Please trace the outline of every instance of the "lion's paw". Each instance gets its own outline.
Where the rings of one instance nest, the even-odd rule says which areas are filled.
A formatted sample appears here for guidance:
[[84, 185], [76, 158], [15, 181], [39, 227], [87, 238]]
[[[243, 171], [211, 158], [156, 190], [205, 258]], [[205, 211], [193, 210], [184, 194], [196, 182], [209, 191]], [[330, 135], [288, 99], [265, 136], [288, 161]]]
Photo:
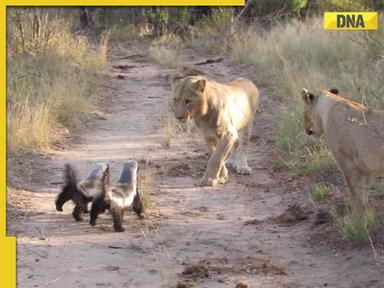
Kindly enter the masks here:
[[229, 177], [227, 176], [225, 177], [219, 177], [218, 182], [220, 184], [226, 184], [228, 181]]
[[200, 181], [199, 186], [217, 186], [219, 183], [219, 179], [216, 179], [208, 178], [205, 177]]

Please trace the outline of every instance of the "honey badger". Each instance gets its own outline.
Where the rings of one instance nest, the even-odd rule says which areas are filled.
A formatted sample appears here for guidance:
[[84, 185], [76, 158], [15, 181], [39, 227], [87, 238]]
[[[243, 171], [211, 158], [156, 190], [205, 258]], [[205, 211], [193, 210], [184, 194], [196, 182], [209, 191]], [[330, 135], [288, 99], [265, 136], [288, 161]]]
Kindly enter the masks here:
[[117, 232], [122, 232], [126, 230], [122, 227], [124, 212], [125, 209], [131, 207], [134, 212], [140, 217], [143, 210], [143, 207], [138, 189], [137, 181], [138, 163], [134, 160], [130, 160], [125, 162], [121, 171], [117, 184], [107, 190], [104, 189], [103, 193], [95, 197], [92, 202], [90, 223], [92, 226], [96, 225], [96, 220], [99, 214], [104, 212], [106, 209], [110, 210], [114, 221], [114, 230]]
[[72, 213], [77, 222], [83, 220], [80, 214], [88, 212], [87, 206], [88, 202], [91, 202], [94, 196], [102, 192], [106, 183], [109, 179], [109, 165], [104, 163], [99, 163], [93, 166], [86, 178], [79, 182], [77, 181], [77, 177], [75, 171], [72, 166], [67, 163], [64, 170], [64, 184], [61, 191], [58, 195], [55, 202], [57, 211], [63, 211], [62, 207], [67, 201], [71, 200], [75, 203], [75, 207]]

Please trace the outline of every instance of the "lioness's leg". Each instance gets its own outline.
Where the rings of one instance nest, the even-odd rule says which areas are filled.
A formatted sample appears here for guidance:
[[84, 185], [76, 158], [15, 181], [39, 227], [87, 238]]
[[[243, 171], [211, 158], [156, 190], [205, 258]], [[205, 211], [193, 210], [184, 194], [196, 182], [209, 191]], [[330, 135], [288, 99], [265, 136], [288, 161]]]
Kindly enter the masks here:
[[214, 152], [216, 148], [218, 143], [218, 139], [215, 137], [208, 137], [210, 138], [206, 138], [206, 142], [208, 146], [208, 150], [209, 156], [210, 158]]
[[239, 132], [239, 139], [236, 139], [238, 140], [234, 143], [233, 148], [225, 162], [226, 162], [227, 166], [228, 166], [236, 170], [237, 165], [238, 151], [239, 144], [239, 140], [242, 137]]
[[237, 173], [241, 175], [249, 175], [252, 173], [252, 169], [248, 166], [247, 160], [245, 152], [247, 147], [248, 147], [249, 139], [248, 135], [243, 135], [242, 139], [240, 139], [240, 141], [238, 151], [238, 163]]
[[[208, 165], [205, 173], [201, 181], [201, 185], [206, 186], [206, 185], [210, 186], [214, 186], [220, 183], [219, 179], [220, 173], [223, 168], [224, 162], [233, 146], [237, 136], [236, 131], [235, 133], [224, 136], [217, 146], [214, 152], [208, 161]], [[224, 169], [223, 173], [227, 172]]]
[[225, 162], [223, 162], [222, 166], [221, 166], [219, 174], [219, 178], [218, 183], [221, 184], [225, 184], [228, 180], [228, 170], [227, 170]]
[[234, 150], [231, 154], [227, 162], [230, 166], [234, 168], [238, 174], [243, 175], [249, 175], [252, 173], [252, 169], [248, 166], [245, 151], [247, 149], [249, 141], [250, 141], [250, 136], [252, 125], [252, 121], [245, 129], [239, 132], [239, 138], [237, 148], [236, 146]]
[[367, 199], [366, 194], [363, 187], [365, 184], [365, 177], [357, 171], [356, 167], [349, 165], [346, 163], [340, 163], [339, 166], [341, 169], [349, 189], [353, 213], [358, 220], [359, 218], [364, 219], [366, 209]]

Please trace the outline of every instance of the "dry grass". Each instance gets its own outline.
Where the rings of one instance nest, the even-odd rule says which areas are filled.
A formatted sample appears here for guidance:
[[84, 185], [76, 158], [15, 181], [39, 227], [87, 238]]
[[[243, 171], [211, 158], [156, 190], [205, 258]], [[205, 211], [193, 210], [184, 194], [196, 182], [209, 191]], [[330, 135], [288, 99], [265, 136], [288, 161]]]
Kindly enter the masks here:
[[165, 118], [165, 123], [162, 135], [162, 145], [166, 147], [170, 147], [171, 143], [171, 140], [175, 134], [175, 125], [173, 117], [171, 115], [167, 114], [167, 115]]
[[269, 84], [270, 95], [284, 101], [290, 102], [297, 100], [300, 89], [306, 87], [313, 89], [319, 89], [333, 87], [338, 87], [341, 93], [361, 102], [361, 96], [366, 95], [368, 101], [375, 105], [379, 102], [371, 94], [372, 90], [380, 94], [384, 89], [376, 77], [369, 77], [373, 75], [380, 75], [383, 68], [381, 63], [374, 61], [374, 57], [382, 54], [384, 43], [384, 32], [372, 33], [368, 32], [362, 33], [339, 31], [324, 31], [322, 25], [322, 19], [312, 19], [305, 23], [299, 22], [279, 23], [268, 32], [259, 32], [248, 29], [234, 37], [232, 51], [238, 61], [252, 64], [255, 73]]
[[178, 124], [173, 114], [173, 108], [171, 103], [166, 103], [164, 110], [160, 118], [160, 122], [162, 123], [161, 128], [161, 145], [165, 147], [170, 147], [172, 139], [175, 135], [178, 128]]
[[168, 33], [158, 37], [152, 41], [152, 45], [157, 46], [161, 46], [166, 47], [172, 49], [177, 49], [181, 47], [183, 43], [183, 41], [180, 36], [172, 33]]
[[120, 41], [118, 42], [131, 41], [135, 42], [138, 41], [142, 41], [144, 36], [146, 35], [143, 30], [133, 25], [128, 25], [126, 26], [115, 26], [110, 29], [110, 40], [113, 41]]
[[202, 52], [211, 54], [224, 53], [229, 53], [231, 46], [231, 42], [233, 41], [232, 36], [235, 32], [233, 29], [233, 7], [218, 7], [211, 16], [204, 19], [197, 24], [197, 26], [193, 27], [191, 39], [185, 44], [189, 47]]
[[[49, 36], [38, 49], [28, 42], [29, 38], [24, 39], [24, 44], [28, 52], [22, 53], [18, 47], [18, 36], [16, 24], [11, 21], [8, 26], [11, 35], [8, 40], [8, 44], [12, 43], [16, 46], [8, 46], [7, 95], [7, 138], [9, 152], [13, 153], [23, 150], [32, 151], [38, 149], [46, 149], [53, 146], [85, 120], [96, 109], [92, 102], [91, 96], [97, 87], [99, 80], [98, 72], [103, 68], [106, 62], [106, 58], [109, 33], [103, 33], [98, 49], [92, 49], [86, 36], [75, 36], [71, 31], [70, 24], [57, 19], [47, 23], [51, 30]], [[25, 38], [29, 35], [29, 25], [24, 25]]]
[[152, 205], [151, 195], [154, 191], [154, 176], [153, 172], [149, 166], [148, 162], [149, 161], [145, 160], [140, 167], [138, 178], [138, 185], [142, 202], [143, 202], [144, 208], [148, 208]]
[[174, 50], [165, 46], [152, 46], [149, 50], [149, 55], [152, 60], [157, 63], [168, 68], [177, 68], [180, 66], [180, 62], [178, 58], [176, 50]]

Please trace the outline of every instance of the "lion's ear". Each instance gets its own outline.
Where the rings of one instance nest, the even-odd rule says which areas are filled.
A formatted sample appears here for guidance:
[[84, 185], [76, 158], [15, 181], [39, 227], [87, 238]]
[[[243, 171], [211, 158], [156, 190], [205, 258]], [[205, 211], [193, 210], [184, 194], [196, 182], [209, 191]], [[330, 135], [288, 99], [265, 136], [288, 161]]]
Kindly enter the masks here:
[[303, 88], [301, 92], [302, 100], [307, 104], [311, 104], [313, 102], [314, 98], [314, 94], [310, 91], [304, 88]]
[[199, 92], [203, 92], [206, 86], [206, 80], [204, 79], [199, 79], [201, 80], [197, 80], [194, 84], [193, 82], [193, 89], [194, 89]]

